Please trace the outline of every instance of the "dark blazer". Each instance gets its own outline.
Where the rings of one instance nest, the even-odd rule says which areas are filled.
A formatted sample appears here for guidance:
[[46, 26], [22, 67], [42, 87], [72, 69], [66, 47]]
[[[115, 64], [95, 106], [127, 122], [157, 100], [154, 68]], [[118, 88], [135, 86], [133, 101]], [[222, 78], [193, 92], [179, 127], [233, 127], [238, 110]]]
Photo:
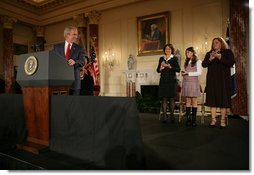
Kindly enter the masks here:
[[161, 57], [160, 57], [156, 71], [162, 75], [160, 75], [159, 90], [159, 97], [160, 99], [164, 97], [173, 98], [176, 96], [177, 88], [177, 83], [176, 72], [180, 72], [180, 67], [178, 62], [178, 58], [175, 56], [173, 57], [169, 60], [166, 62], [170, 64], [172, 68], [171, 69], [167, 68], [166, 68], [161, 71], [160, 70], [160, 66], [163, 61], [165, 61], [165, 57], [163, 56]]
[[[75, 80], [70, 88], [76, 90], [81, 88], [80, 73], [80, 69], [84, 64], [85, 52], [83, 48], [78, 45], [74, 43], [73, 42], [71, 49], [68, 60], [69, 59], [73, 59], [76, 62], [74, 66], [74, 74]], [[65, 52], [64, 48], [65, 42], [62, 43], [54, 45], [53, 51], [65, 59]]]

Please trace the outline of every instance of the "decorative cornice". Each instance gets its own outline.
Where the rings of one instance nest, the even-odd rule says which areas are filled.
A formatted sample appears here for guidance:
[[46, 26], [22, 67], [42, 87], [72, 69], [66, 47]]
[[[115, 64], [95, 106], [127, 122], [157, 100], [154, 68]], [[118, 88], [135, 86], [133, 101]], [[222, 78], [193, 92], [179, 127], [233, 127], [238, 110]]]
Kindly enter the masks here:
[[101, 14], [102, 13], [94, 10], [85, 14], [86, 16], [87, 18], [88, 16], [89, 21], [88, 19], [89, 23], [90, 24], [98, 24], [100, 19]]
[[68, 1], [70, 0], [36, 0], [38, 1], [32, 0], [0, 0], [11, 5], [25, 9], [27, 9], [34, 12], [38, 14], [41, 13], [42, 13], [48, 10], [53, 9], [58, 6], [63, 6], [63, 4], [70, 4], [74, 2], [74, 3], [79, 1], [81, 0], [72, 0], [73, 2]]
[[89, 24], [98, 24], [101, 15], [98, 15], [98, 11], [103, 12], [101, 11], [105, 10], [125, 5], [129, 4], [138, 3], [147, 0], [87, 0], [43, 0], [43, 2], [35, 4], [31, 4], [29, 0], [0, 0], [0, 15], [7, 16], [11, 16], [17, 19], [26, 23], [31, 24], [35, 26], [44, 26], [61, 21], [72, 19], [74, 15], [80, 14], [91, 11], [91, 12], [86, 14], [85, 19], [89, 14]]
[[74, 14], [73, 19], [76, 23], [78, 28], [79, 27], [86, 27], [86, 24], [87, 20], [84, 16], [84, 14], [78, 14], [80, 15], [75, 15]]
[[12, 29], [13, 28], [13, 24], [17, 22], [17, 19], [12, 17], [6, 16], [0, 16], [0, 19], [3, 24], [4, 29], [5, 28]]

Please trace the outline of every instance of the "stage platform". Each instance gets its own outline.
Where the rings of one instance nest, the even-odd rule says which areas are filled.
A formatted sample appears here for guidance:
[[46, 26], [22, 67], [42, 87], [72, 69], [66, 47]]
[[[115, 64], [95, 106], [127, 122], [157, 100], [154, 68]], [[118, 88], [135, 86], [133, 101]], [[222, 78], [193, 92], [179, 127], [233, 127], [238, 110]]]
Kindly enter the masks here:
[[[205, 171], [210, 170], [241, 170], [237, 172], [249, 172], [250, 167], [249, 126], [249, 122], [238, 117], [229, 118], [229, 123], [228, 127], [224, 129], [220, 129], [219, 126], [212, 128], [208, 127], [209, 121], [209, 117], [205, 117], [205, 124], [203, 125], [198, 124], [196, 128], [185, 126], [184, 120], [180, 123], [177, 122], [173, 124], [169, 122], [165, 124], [158, 121], [158, 114], [139, 113], [139, 117], [144, 149], [145, 166], [141, 167], [140, 170], [201, 170]], [[14, 143], [2, 142], [1, 140], [0, 161], [0, 169], [15, 170], [39, 170], [43, 169], [50, 170], [107, 170], [111, 168], [98, 166], [95, 163], [82, 160], [68, 156], [52, 151], [45, 152], [38, 155], [16, 149]]]

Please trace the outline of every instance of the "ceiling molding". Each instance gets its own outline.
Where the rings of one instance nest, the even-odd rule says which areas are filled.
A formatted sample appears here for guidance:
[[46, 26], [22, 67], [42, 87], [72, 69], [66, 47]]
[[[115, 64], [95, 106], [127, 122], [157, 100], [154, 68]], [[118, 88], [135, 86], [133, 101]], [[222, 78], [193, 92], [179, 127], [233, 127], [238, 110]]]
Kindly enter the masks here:
[[37, 9], [49, 7], [53, 5], [60, 5], [60, 3], [63, 3], [69, 1], [67, 0], [10, 0], [14, 2], [15, 2], [15, 1], [21, 4], [21, 3], [23, 4], [27, 4], [31, 6], [32, 8], [36, 8]]
[[6, 15], [12, 17], [14, 17], [20, 21], [34, 25], [38, 25], [43, 26], [58, 22], [65, 20], [70, 19], [75, 15], [86, 13], [93, 10], [101, 11], [121, 6], [139, 2], [144, 0], [84, 0], [46, 0], [35, 2], [37, 0], [0, 0], [0, 15]]

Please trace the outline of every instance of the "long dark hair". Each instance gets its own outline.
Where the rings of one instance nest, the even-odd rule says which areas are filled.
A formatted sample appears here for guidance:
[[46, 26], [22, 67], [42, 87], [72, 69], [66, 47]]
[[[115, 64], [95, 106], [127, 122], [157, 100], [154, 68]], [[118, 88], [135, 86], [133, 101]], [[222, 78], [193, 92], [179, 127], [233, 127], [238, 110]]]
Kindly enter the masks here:
[[193, 57], [192, 58], [188, 58], [186, 55], [186, 57], [184, 67], [186, 68], [188, 66], [190, 59], [191, 59], [191, 65], [192, 67], [195, 66], [196, 62], [197, 62], [197, 58], [196, 53], [193, 47], [188, 47], [185, 52], [185, 56], [186, 54], [186, 52], [189, 51], [193, 53]]

